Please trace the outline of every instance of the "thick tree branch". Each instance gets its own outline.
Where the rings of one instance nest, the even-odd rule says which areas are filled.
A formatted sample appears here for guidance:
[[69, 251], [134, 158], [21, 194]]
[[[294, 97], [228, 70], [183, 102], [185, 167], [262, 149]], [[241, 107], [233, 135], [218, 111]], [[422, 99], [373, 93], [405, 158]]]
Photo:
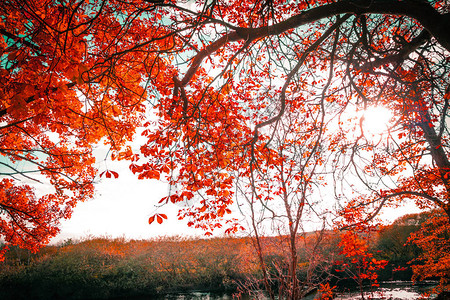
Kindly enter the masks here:
[[295, 75], [306, 60], [310, 53], [319, 47], [321, 43], [325, 41], [331, 34], [334, 31], [344, 22], [351, 16], [348, 14], [341, 18], [334, 24], [311, 45], [308, 48], [302, 55], [296, 65], [287, 76], [287, 78], [282, 88], [280, 98], [280, 106], [281, 106], [277, 115], [263, 122], [259, 123], [255, 126], [254, 133], [254, 137], [252, 143], [253, 145], [258, 137], [258, 130], [261, 128], [271, 124], [278, 121], [283, 115], [285, 110], [286, 102], [286, 92], [289, 85], [294, 75]]
[[[185, 86], [190, 81], [204, 59], [222, 47], [229, 42], [244, 40], [251, 41], [256, 39], [274, 35], [278, 35], [291, 29], [326, 18], [344, 14], [368, 14], [372, 13], [377, 14], [402, 15], [410, 17], [417, 20], [440, 44], [450, 51], [450, 35], [448, 29], [450, 26], [450, 14], [440, 14], [428, 4], [411, 0], [407, 1], [396, 1], [372, 0], [368, 6], [367, 1], [355, 0], [347, 0], [321, 6], [303, 12], [279, 23], [269, 26], [265, 26], [257, 28], [241, 28], [226, 34], [200, 51], [193, 59], [191, 66], [181, 81], [181, 86]], [[410, 49], [406, 48], [404, 52], [398, 53], [404, 56], [415, 47], [418, 47], [428, 36], [424, 33], [410, 43]]]
[[429, 32], [424, 29], [419, 35], [410, 42], [403, 45], [403, 47], [395, 54], [389, 55], [382, 58], [367, 62], [360, 66], [355, 66], [356, 69], [364, 71], [369, 71], [388, 64], [397, 64], [404, 61], [412, 53], [419, 47], [426, 42], [430, 40], [431, 36]]
[[450, 163], [446, 154], [443, 147], [441, 138], [437, 134], [435, 129], [431, 122], [431, 118], [428, 112], [423, 113], [422, 121], [417, 124], [422, 130], [424, 134], [426, 140], [429, 145], [430, 152], [432, 157], [435, 162], [437, 167], [444, 173], [450, 172]]

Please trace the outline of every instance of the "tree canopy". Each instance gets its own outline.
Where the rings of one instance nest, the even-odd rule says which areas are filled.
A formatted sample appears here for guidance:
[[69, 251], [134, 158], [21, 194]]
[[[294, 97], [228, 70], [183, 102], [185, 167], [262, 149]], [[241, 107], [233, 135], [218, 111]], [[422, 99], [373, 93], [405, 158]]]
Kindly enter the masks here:
[[[189, 224], [208, 231], [226, 225], [226, 232], [235, 232], [241, 225], [229, 216], [232, 203], [244, 198], [253, 217], [256, 210], [264, 210], [274, 219], [286, 221], [287, 232], [295, 236], [306, 208], [314, 209], [317, 189], [333, 184], [336, 198], [343, 201], [341, 213], [347, 224], [362, 224], [374, 218], [382, 207], [413, 198], [421, 208], [440, 208], [450, 217], [450, 178], [448, 114], [449, 103], [450, 15], [448, 1], [402, 0], [332, 0], [304, 1], [261, 0], [253, 1], [216, 0], [209, 1], [143, 0], [39, 1], [5, 0], [0, 3], [0, 165], [0, 233], [7, 242], [36, 250], [58, 232], [58, 220], [69, 217], [75, 204], [93, 196], [93, 182], [97, 175], [92, 150], [99, 143], [110, 145], [112, 159], [130, 159], [130, 169], [141, 179], [164, 179], [176, 188], [159, 203], [186, 201], [193, 204], [179, 211], [179, 218], [189, 218]], [[374, 137], [365, 123], [365, 112], [372, 107], [384, 107], [393, 113], [384, 132]], [[147, 141], [134, 153], [129, 143], [140, 126]], [[53, 191], [41, 192], [33, 189], [32, 182], [49, 182]], [[282, 199], [282, 210], [270, 206], [272, 199]], [[159, 213], [148, 220], [162, 222], [166, 215]], [[103, 172], [106, 177], [119, 176], [113, 169]]]

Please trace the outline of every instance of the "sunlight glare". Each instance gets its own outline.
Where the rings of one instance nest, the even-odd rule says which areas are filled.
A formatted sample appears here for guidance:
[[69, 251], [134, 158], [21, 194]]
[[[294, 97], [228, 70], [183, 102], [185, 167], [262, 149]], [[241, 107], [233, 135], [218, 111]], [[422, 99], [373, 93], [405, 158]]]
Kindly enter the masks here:
[[364, 117], [363, 127], [366, 134], [375, 135], [380, 135], [387, 131], [390, 121], [392, 118], [392, 112], [388, 109], [384, 107], [380, 106], [370, 107], [366, 109], [363, 115]]

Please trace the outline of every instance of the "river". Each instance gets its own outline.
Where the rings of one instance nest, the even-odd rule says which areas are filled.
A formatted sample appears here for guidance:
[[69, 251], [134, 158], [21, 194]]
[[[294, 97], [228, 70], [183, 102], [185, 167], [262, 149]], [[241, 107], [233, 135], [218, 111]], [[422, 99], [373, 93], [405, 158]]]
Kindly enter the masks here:
[[[420, 299], [421, 294], [432, 288], [436, 285], [436, 282], [430, 281], [423, 282], [413, 285], [412, 282], [402, 281], [392, 281], [388, 282], [382, 282], [379, 287], [375, 289], [374, 297], [369, 299], [408, 300], [413, 300]], [[184, 294], [168, 295], [158, 299], [165, 300], [229, 300], [233, 299], [232, 294], [216, 294], [204, 292], [193, 292]], [[351, 290], [337, 294], [336, 300], [354, 300], [361, 299], [359, 292], [355, 290]], [[245, 297], [244, 300], [251, 300], [255, 299], [262, 300], [268, 299], [262, 296], [256, 297]], [[303, 300], [314, 300], [316, 295], [310, 295]], [[365, 290], [366, 294], [366, 299], [369, 298], [369, 286]]]

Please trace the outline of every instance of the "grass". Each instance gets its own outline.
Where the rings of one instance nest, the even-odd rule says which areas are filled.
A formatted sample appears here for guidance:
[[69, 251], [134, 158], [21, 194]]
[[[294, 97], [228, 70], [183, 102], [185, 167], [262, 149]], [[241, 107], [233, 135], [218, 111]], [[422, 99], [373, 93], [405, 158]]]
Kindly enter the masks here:
[[[234, 292], [243, 286], [251, 286], [258, 289], [253, 283], [261, 279], [257, 258], [250, 238], [234, 238], [230, 237], [207, 239], [199, 239], [179, 237], [166, 237], [150, 240], [134, 240], [102, 238], [93, 238], [77, 241], [68, 240], [60, 245], [46, 247], [36, 254], [14, 247], [7, 253], [5, 262], [0, 263], [0, 300], [15, 299], [106, 299], [123, 297], [146, 296], [155, 297], [172, 293], [195, 291], [222, 292]], [[284, 266], [288, 256], [282, 237], [263, 238], [266, 266]], [[330, 261], [330, 256], [337, 259], [340, 250], [336, 248], [337, 237], [330, 232], [319, 253], [324, 261]], [[298, 277], [305, 277], [311, 258], [306, 249], [308, 242], [299, 245], [299, 256]], [[391, 241], [393, 236], [397, 236], [396, 230], [380, 235], [373, 251], [377, 253], [376, 248], [392, 248]], [[389, 266], [381, 274], [380, 280], [397, 279], [409, 279], [397, 277], [401, 272], [394, 273], [392, 269], [395, 265]], [[385, 260], [395, 258], [387, 252], [379, 253]], [[342, 281], [341, 274], [332, 271], [335, 278], [334, 282]], [[269, 269], [276, 277], [278, 269]], [[405, 252], [400, 258], [411, 255]]]
[[231, 238], [204, 240], [182, 238], [178, 237], [146, 241], [127, 241], [120, 239], [97, 238], [79, 242], [47, 247], [35, 255], [19, 253], [24, 251], [15, 249], [9, 252], [0, 272], [0, 299], [105, 299], [124, 296], [156, 295], [194, 290], [215, 291], [227, 291], [236, 289], [236, 283], [244, 277], [249, 270], [242, 270], [242, 253], [248, 252], [241, 248], [249, 246], [240, 239]]

